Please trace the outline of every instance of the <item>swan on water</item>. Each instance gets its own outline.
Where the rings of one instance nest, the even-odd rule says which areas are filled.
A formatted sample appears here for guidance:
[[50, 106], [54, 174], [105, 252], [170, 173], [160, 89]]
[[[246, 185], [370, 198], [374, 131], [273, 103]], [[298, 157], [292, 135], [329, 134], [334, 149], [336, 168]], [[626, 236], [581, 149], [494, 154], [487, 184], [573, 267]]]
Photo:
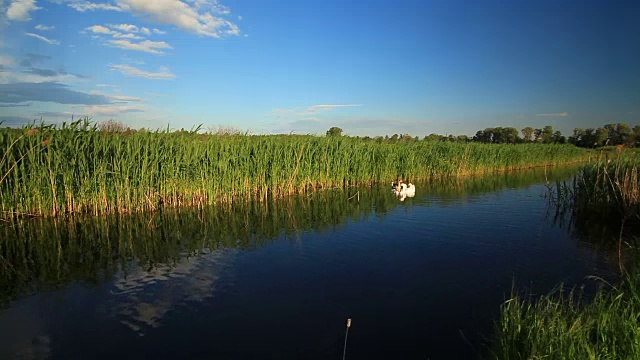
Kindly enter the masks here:
[[404, 183], [401, 179], [397, 182], [392, 182], [392, 191], [402, 202], [407, 197], [415, 197], [415, 185], [411, 183]]

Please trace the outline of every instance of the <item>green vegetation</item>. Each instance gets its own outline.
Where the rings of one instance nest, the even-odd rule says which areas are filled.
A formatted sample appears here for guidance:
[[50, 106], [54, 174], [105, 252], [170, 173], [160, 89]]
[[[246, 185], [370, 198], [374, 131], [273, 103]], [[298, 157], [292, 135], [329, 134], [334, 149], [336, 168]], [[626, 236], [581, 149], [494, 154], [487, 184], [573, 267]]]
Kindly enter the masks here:
[[617, 224], [618, 236], [607, 236], [607, 240], [618, 248], [618, 261], [622, 276], [621, 284], [600, 289], [592, 300], [585, 299], [581, 290], [573, 290], [567, 294], [561, 289], [556, 293], [537, 298], [514, 293], [510, 299], [504, 303], [491, 350], [495, 359], [640, 359], [640, 269], [637, 265], [637, 256], [622, 256], [623, 239], [634, 238], [634, 231], [624, 236], [625, 227], [635, 229], [640, 219], [640, 182], [638, 176], [640, 160], [635, 152], [616, 150], [610, 153], [603, 152], [601, 160], [583, 167], [571, 183], [558, 182], [551, 196], [552, 205], [556, 208], [556, 217], [568, 216], [573, 227], [585, 227], [589, 232], [602, 235], [606, 232], [593, 231], [593, 223]]
[[602, 289], [589, 301], [583, 297], [581, 290], [575, 290], [565, 294], [561, 288], [557, 293], [537, 298], [515, 295], [502, 306], [501, 317], [492, 349], [492, 359], [556, 359], [560, 360], [573, 359], [640, 359], [640, 273], [635, 271], [626, 275], [619, 286]]
[[577, 216], [588, 218], [606, 218], [627, 220], [637, 218], [640, 213], [640, 185], [638, 175], [638, 168], [640, 164], [640, 159], [635, 152], [625, 151], [616, 151], [611, 157], [584, 166], [578, 173], [571, 184], [561, 183], [557, 184], [555, 197], [559, 207], [571, 211]]
[[623, 123], [618, 123], [616, 124], [606, 124], [604, 127], [595, 129], [591, 128], [584, 129], [580, 128], [575, 128], [573, 134], [569, 139], [569, 142], [581, 147], [592, 147], [610, 145], [622, 145], [630, 147], [634, 147], [640, 145], [640, 125], [637, 125], [632, 128], [628, 125]]
[[101, 216], [80, 216], [67, 219], [53, 218], [17, 219], [0, 224], [0, 304], [6, 305], [25, 294], [64, 287], [74, 283], [94, 284], [110, 280], [116, 273], [126, 273], [137, 267], [151, 269], [172, 266], [184, 259], [217, 249], [256, 249], [280, 239], [296, 240], [301, 233], [330, 231], [346, 224], [374, 217], [380, 218], [397, 208], [409, 206], [413, 202], [421, 202], [425, 207], [434, 199], [440, 204], [465, 198], [471, 203], [478, 195], [490, 193], [507, 188], [521, 187], [537, 184], [548, 177], [551, 181], [567, 179], [576, 170], [563, 167], [550, 169], [535, 169], [511, 173], [431, 180], [417, 183], [419, 188], [428, 188], [429, 192], [419, 193], [417, 197], [401, 203], [391, 193], [388, 184], [332, 189], [325, 191], [262, 201], [243, 199], [230, 204], [183, 209], [167, 209], [151, 213], [139, 213], [123, 216], [116, 214]]
[[[497, 144], [533, 143], [554, 144], [562, 144], [569, 143], [581, 147], [590, 148], [606, 146], [621, 145], [627, 147], [635, 147], [640, 146], [640, 125], [633, 127], [623, 123], [607, 124], [600, 128], [575, 128], [572, 135], [567, 138], [560, 131], [554, 130], [550, 124], [540, 128], [524, 127], [521, 131], [522, 137], [520, 137], [517, 129], [513, 127], [490, 127], [476, 132], [475, 136], [471, 137], [464, 135], [441, 135], [433, 133], [423, 138], [424, 141], [459, 142], [475, 142]], [[413, 137], [407, 134], [395, 134], [391, 136], [377, 137], [373, 140], [380, 142], [418, 141], [418, 137]]]
[[593, 152], [566, 145], [493, 145], [474, 143], [413, 142], [381, 143], [343, 136], [251, 136], [224, 132], [218, 135], [200, 134], [195, 131], [105, 131], [85, 120], [57, 127], [50, 125], [30, 126], [23, 129], [0, 129], [0, 203], [3, 219], [18, 216], [54, 216], [62, 214], [98, 214], [149, 211], [168, 206], [202, 206], [248, 198], [266, 199], [316, 189], [385, 182], [399, 177], [410, 180], [487, 173], [547, 165], [554, 165], [587, 159]]

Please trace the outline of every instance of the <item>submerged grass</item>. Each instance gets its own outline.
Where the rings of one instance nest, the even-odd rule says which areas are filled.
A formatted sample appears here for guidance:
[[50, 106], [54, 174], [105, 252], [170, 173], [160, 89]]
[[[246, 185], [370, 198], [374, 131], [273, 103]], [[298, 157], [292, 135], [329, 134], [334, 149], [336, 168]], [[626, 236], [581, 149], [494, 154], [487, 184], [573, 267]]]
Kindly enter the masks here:
[[511, 145], [468, 144], [418, 141], [413, 142], [381, 143], [346, 137], [215, 135], [206, 135], [193, 132], [104, 132], [85, 120], [56, 127], [52, 125], [29, 126], [22, 129], [0, 129], [0, 205], [3, 218], [22, 215], [55, 216], [64, 213], [83, 213], [98, 214], [156, 210], [165, 206], [200, 206], [232, 201], [239, 197], [269, 198], [321, 188], [366, 184], [398, 178], [411, 179], [470, 175], [565, 163], [588, 158], [593, 152], [568, 145], [545, 145], [533, 144]]

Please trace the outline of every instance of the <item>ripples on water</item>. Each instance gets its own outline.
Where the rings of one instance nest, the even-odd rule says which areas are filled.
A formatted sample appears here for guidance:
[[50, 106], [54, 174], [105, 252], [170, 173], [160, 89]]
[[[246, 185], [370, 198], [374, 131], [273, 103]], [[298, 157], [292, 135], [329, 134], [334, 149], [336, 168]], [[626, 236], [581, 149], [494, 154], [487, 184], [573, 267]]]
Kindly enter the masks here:
[[[558, 282], [583, 283], [585, 275], [611, 276], [615, 265], [609, 251], [581, 238], [578, 232], [554, 225], [544, 198], [545, 180], [568, 179], [574, 169], [555, 169], [550, 173], [534, 171], [477, 178], [417, 183], [417, 196], [400, 203], [386, 188], [330, 190], [268, 203], [238, 203], [234, 206], [123, 217], [92, 218], [55, 222], [40, 220], [3, 226], [0, 265], [0, 286], [4, 307], [0, 314], [0, 358], [55, 359], [131, 357], [186, 358], [341, 359], [345, 319], [353, 318], [347, 353], [349, 359], [430, 358], [473, 358], [479, 355], [499, 311], [499, 306], [514, 285], [540, 293], [550, 291]], [[359, 200], [351, 197], [360, 190]]]

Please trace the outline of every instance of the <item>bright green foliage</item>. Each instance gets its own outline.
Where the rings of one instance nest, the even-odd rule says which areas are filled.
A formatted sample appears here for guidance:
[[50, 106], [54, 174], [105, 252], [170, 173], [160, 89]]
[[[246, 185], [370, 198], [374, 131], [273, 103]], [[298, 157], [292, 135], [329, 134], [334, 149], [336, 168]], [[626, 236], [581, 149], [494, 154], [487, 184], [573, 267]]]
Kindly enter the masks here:
[[575, 217], [587, 221], [606, 218], [637, 221], [640, 214], [640, 179], [638, 175], [638, 170], [640, 166], [640, 158], [635, 151], [615, 149], [608, 152], [602, 151], [600, 159], [582, 167], [571, 183], [558, 183], [552, 195], [560, 213], [571, 213]]
[[337, 127], [332, 127], [326, 132], [326, 136], [337, 136], [337, 137], [341, 136], [343, 131], [341, 128]]
[[558, 294], [543, 296], [537, 299], [515, 295], [503, 304], [501, 318], [496, 327], [496, 334], [491, 350], [491, 358], [504, 360], [527, 359], [556, 359], [560, 360], [575, 359], [640, 359], [640, 275], [637, 271], [626, 275], [622, 284], [615, 288], [602, 289], [591, 301], [584, 300], [577, 289], [566, 294], [560, 289]]
[[231, 201], [240, 197], [269, 198], [315, 189], [391, 180], [398, 178], [411, 179], [485, 173], [552, 164], [560, 164], [590, 157], [591, 151], [570, 146], [529, 144], [517, 145], [409, 141], [394, 143], [378, 143], [349, 137], [212, 135], [205, 135], [192, 132], [103, 132], [84, 120], [60, 127], [49, 126], [29, 127], [20, 130], [0, 128], [0, 202], [3, 218], [19, 214], [56, 215], [63, 213], [91, 213], [96, 214], [153, 210], [163, 206], [198, 206]]

